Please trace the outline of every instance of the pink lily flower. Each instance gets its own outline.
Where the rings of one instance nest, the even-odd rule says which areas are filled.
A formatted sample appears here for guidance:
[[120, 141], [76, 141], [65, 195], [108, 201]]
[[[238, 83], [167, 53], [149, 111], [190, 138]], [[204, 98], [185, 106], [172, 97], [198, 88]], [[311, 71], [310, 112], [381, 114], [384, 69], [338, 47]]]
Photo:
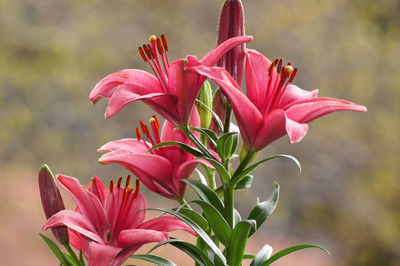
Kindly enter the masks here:
[[71, 195], [77, 204], [77, 211], [63, 210], [50, 217], [43, 226], [43, 230], [60, 226], [68, 226], [70, 235], [70, 244], [79, 250], [81, 249], [90, 266], [116, 266], [121, 265], [138, 249], [144, 244], [152, 242], [160, 242], [169, 239], [167, 232], [181, 229], [195, 234], [189, 227], [180, 220], [174, 217], [162, 216], [144, 222], [146, 211], [138, 211], [146, 208], [146, 200], [139, 191], [139, 181], [136, 182], [136, 190], [129, 186], [130, 176], [126, 180], [125, 188], [121, 187], [122, 177], [115, 186], [112, 180], [108, 190], [98, 177], [94, 177], [88, 185], [88, 190], [84, 189], [77, 179], [62, 175], [57, 175], [58, 181]]
[[[138, 128], [136, 129], [137, 139], [130, 138], [113, 141], [106, 144], [99, 149], [100, 152], [108, 152], [99, 158], [99, 162], [105, 164], [114, 163], [118, 163], [136, 175], [147, 188], [165, 197], [178, 200], [182, 198], [185, 192], [186, 184], [181, 179], [190, 177], [198, 163], [207, 163], [203, 160], [199, 159], [194, 159], [193, 155], [176, 146], [163, 147], [147, 152], [150, 148], [159, 143], [167, 141], [178, 141], [190, 145], [189, 139], [170, 122], [166, 120], [160, 133], [160, 126], [157, 117], [154, 115], [150, 122], [154, 138], [151, 137], [148, 127], [141, 121], [141, 127], [142, 131], [150, 142], [144, 140]], [[192, 126], [200, 126], [199, 118], [196, 111], [192, 116], [191, 123]]]
[[[141, 100], [152, 108], [166, 119], [179, 126], [188, 124], [195, 102], [205, 78], [195, 73], [185, 71], [183, 67], [198, 63], [196, 57], [192, 56], [169, 63], [168, 54], [168, 45], [165, 36], [161, 34], [161, 38], [156, 38], [154, 35], [150, 37], [150, 44], [139, 47], [139, 51], [144, 61], [148, 63], [154, 72], [154, 75], [144, 71], [136, 69], [127, 69], [108, 75], [95, 86], [90, 95], [90, 102], [95, 103], [101, 98], [106, 98], [110, 100], [105, 115], [106, 118], [111, 117], [120, 111], [126, 105], [134, 101]], [[204, 66], [212, 66], [228, 51], [237, 45], [251, 41], [253, 37], [247, 36], [232, 38], [224, 42], [206, 54], [200, 61]]]
[[308, 129], [308, 123], [315, 119], [333, 112], [346, 110], [351, 111], [364, 112], [368, 109], [363, 106], [343, 100], [323, 97], [318, 97], [318, 90], [306, 91], [292, 84], [297, 72], [297, 68], [293, 68], [290, 63], [283, 67], [282, 59], [272, 62], [257, 51], [246, 49], [246, 95], [242, 91], [234, 79], [222, 68], [201, 65], [185, 68], [212, 79], [221, 87], [231, 102], [233, 110], [245, 144], [251, 150], [255, 152], [260, 150], [279, 138], [287, 134], [291, 143], [299, 142], [306, 134]]

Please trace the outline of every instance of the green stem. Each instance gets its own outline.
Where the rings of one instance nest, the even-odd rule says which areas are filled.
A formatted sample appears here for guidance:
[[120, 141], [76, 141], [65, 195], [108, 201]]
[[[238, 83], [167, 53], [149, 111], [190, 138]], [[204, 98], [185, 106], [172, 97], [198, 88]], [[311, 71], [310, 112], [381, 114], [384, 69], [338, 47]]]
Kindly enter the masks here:
[[79, 259], [76, 255], [75, 252], [74, 252], [69, 244], [69, 243], [65, 244], [64, 246], [72, 257], [74, 261], [75, 264], [76, 262], [76, 265], [80, 265], [78, 266], [82, 265]]
[[224, 127], [223, 133], [225, 133], [229, 132], [230, 128], [230, 124], [232, 111], [232, 108], [229, 102], [226, 105], [226, 110], [225, 114]]
[[225, 210], [224, 208], [225, 214], [225, 218], [230, 227], [233, 228], [233, 216], [234, 210], [233, 212], [234, 206], [234, 187], [229, 186], [231, 185], [226, 184], [225, 186], [224, 184], [224, 200]]
[[196, 147], [200, 149], [200, 151], [208, 157], [214, 160], [218, 161], [209, 151], [201, 142], [191, 131], [187, 125], [180, 127], [182, 131]]
[[211, 189], [215, 191], [217, 187], [215, 179], [215, 176], [216, 170], [207, 166], [204, 166], [206, 170], [208, 184]]

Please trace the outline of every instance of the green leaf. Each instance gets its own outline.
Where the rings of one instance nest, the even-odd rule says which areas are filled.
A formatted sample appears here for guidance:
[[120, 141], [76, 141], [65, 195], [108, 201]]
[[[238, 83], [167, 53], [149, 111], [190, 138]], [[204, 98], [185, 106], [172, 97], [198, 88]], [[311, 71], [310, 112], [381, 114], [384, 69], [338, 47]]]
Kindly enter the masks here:
[[72, 264], [65, 258], [65, 257], [62, 252], [56, 244], [50, 239], [43, 235], [44, 234], [39, 233], [40, 236], [51, 250], [53, 253], [62, 264], [68, 266]]
[[193, 221], [201, 227], [204, 231], [208, 232], [210, 228], [209, 229], [209, 225], [206, 219], [201, 215], [195, 211], [191, 209], [185, 208], [181, 208], [177, 211], [187, 217]]
[[249, 233], [251, 229], [254, 225], [254, 221], [245, 220], [238, 223], [235, 227], [232, 232], [230, 241], [227, 247], [227, 260], [229, 266], [240, 266], [242, 263], [245, 248]]
[[214, 206], [207, 202], [198, 200], [192, 201], [192, 202], [197, 204], [201, 207], [206, 218], [209, 224], [215, 235], [220, 242], [226, 246], [228, 245], [230, 239], [231, 233], [231, 229], [230, 227], [222, 215]]
[[[197, 174], [198, 174], [200, 182], [207, 186], [207, 182], [206, 178], [201, 172], [201, 171], [196, 168], [194, 169]], [[205, 167], [207, 167], [206, 165]]]
[[196, 102], [197, 103], [198, 103], [202, 106], [206, 108], [207, 110], [211, 112], [212, 115], [215, 120], [218, 127], [221, 132], [223, 131], [223, 124], [219, 117], [213, 110], [203, 103], [197, 99]]
[[188, 184], [198, 195], [202, 200], [207, 202], [214, 206], [220, 213], [223, 213], [224, 209], [224, 208], [223, 204], [221, 200], [215, 192], [207, 186], [200, 182], [192, 179], [182, 179], [182, 181]]
[[290, 159], [295, 162], [301, 173], [301, 166], [299, 162], [294, 156], [283, 154], [278, 154], [280, 155], [276, 155], [268, 157], [262, 160], [247, 168], [240, 173], [239, 172], [236, 176], [232, 177], [232, 182], [231, 180], [232, 185], [236, 185], [238, 182], [257, 168], [263, 163], [268, 161], [272, 159], [279, 158], [286, 158]]
[[230, 178], [231, 178], [229, 173], [222, 164], [215, 160], [207, 157], [208, 158], [203, 158], [209, 161], [216, 169], [222, 179], [223, 182], [227, 184], [230, 182]]
[[84, 261], [82, 249], [80, 249], [79, 256], [80, 261], [81, 265], [85, 265], [85, 262]]
[[243, 259], [252, 259], [256, 256], [254, 254], [244, 254]]
[[143, 260], [149, 262], [157, 264], [155, 265], [168, 266], [176, 266], [176, 264], [167, 259], [158, 256], [146, 254], [143, 255], [139, 254], [137, 255], [132, 255], [130, 256], [131, 258]]
[[247, 189], [251, 187], [252, 185], [253, 180], [253, 176], [252, 175], [248, 175], [246, 176], [238, 182], [236, 186], [235, 185], [235, 190]]
[[272, 253], [273, 249], [268, 245], [264, 245], [262, 249], [258, 252], [254, 258], [255, 259], [251, 262], [250, 266], [259, 266], [263, 265], [263, 263], [269, 259]]
[[269, 198], [265, 201], [260, 203], [257, 203], [256, 205], [251, 211], [248, 216], [248, 219], [251, 219], [256, 221], [256, 229], [252, 229], [250, 233], [251, 236], [265, 221], [272, 213], [275, 209], [279, 199], [279, 188], [280, 188], [279, 184], [275, 182], [275, 187], [272, 193]]
[[197, 233], [199, 237], [201, 237], [208, 246], [215, 254], [217, 256], [226, 264], [226, 260], [223, 254], [204, 230], [198, 225], [193, 221], [187, 217], [181, 214], [167, 209], [159, 208], [147, 208], [143, 210], [153, 210], [162, 211], [166, 213], [168, 213], [178, 218], [184, 222], [189, 226]]
[[324, 248], [314, 245], [295, 245], [297, 246], [293, 246], [280, 251], [279, 252], [275, 254], [262, 264], [262, 266], [266, 266], [271, 264], [280, 258], [287, 255], [291, 253], [302, 249], [311, 248], [316, 248], [321, 249], [330, 255], [329, 251]]
[[167, 146], [178, 146], [182, 148], [184, 150], [188, 152], [197, 157], [203, 158], [204, 156], [204, 154], [199, 150], [184, 143], [173, 141], [166, 141], [153, 146], [147, 151], [151, 151], [155, 149]]
[[170, 244], [176, 247], [192, 257], [195, 262], [202, 266], [213, 266], [213, 263], [203, 251], [198, 247], [190, 243], [185, 242], [179, 239], [177, 239], [171, 238], [171, 239], [161, 242], [154, 246], [148, 253], [152, 252], [152, 251], [161, 246], [166, 244]]
[[223, 162], [226, 158], [228, 158], [232, 154], [233, 140], [233, 136], [239, 134], [236, 132], [229, 132], [224, 134], [218, 139], [217, 144], [217, 152]]
[[242, 219], [240, 214], [234, 207], [233, 211], [233, 215], [234, 213], [233, 218], [233, 225], [235, 226], [238, 222], [242, 221]]
[[205, 128], [191, 127], [190, 128], [190, 129], [201, 133], [207, 137], [211, 142], [214, 146], [217, 146], [218, 135], [213, 131]]

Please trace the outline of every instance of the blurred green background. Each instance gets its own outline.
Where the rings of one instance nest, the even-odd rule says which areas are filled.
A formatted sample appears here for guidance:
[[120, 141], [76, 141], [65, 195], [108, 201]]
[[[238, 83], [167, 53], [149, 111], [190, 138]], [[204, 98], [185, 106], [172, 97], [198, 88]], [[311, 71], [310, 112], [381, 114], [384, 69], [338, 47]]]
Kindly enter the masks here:
[[[333, 252], [331, 257], [316, 251], [302, 251], [275, 265], [400, 265], [400, 172], [399, 155], [400, 103], [400, 0], [271, 0], [245, 1], [246, 33], [255, 37], [248, 47], [257, 49], [271, 59], [282, 57], [300, 69], [295, 83], [306, 90], [320, 89], [320, 95], [345, 99], [368, 106], [368, 114], [339, 112], [312, 123], [308, 134], [301, 143], [289, 145], [286, 137], [271, 145], [259, 156], [283, 153], [293, 154], [302, 162], [303, 172], [299, 173], [292, 163], [283, 159], [274, 161], [257, 170], [254, 188], [238, 194], [236, 203], [244, 214], [255, 204], [255, 195], [265, 200], [272, 189], [273, 180], [281, 184], [281, 197], [276, 211], [259, 234], [249, 241], [249, 251], [255, 252], [268, 242], [275, 250], [301, 243], [311, 243], [323, 246]], [[150, 1], [120, 0], [108, 1], [92, 0], [0, 0], [0, 187], [0, 256], [5, 265], [55, 265], [56, 261], [37, 235], [44, 221], [38, 194], [36, 172], [45, 161], [55, 172], [74, 176], [86, 183], [92, 175], [99, 175], [106, 181], [128, 173], [120, 166], [102, 166], [97, 163], [97, 148], [110, 140], [134, 136], [134, 129], [140, 119], [147, 120], [154, 113], [142, 103], [131, 104], [115, 117], [104, 121], [105, 100], [92, 107], [87, 98], [94, 85], [107, 74], [126, 68], [148, 69], [137, 52], [137, 47], [145, 43], [150, 35], [164, 33], [168, 36], [170, 61], [193, 53], [199, 57], [215, 46], [217, 22], [222, 0], [154, 0]], [[144, 190], [153, 207], [174, 205], [169, 202]], [[168, 256], [180, 265], [186, 265], [187, 257]]]

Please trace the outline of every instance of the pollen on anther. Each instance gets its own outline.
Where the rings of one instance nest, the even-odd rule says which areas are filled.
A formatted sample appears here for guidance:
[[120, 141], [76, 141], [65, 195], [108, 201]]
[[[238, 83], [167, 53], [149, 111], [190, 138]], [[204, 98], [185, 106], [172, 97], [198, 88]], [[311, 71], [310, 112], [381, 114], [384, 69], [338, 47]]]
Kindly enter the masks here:
[[157, 116], [155, 115], [153, 115], [152, 118], [154, 118], [155, 121], [158, 128], [160, 127], [159, 121]]
[[149, 120], [149, 121], [152, 126], [153, 124], [155, 128], [158, 133], [160, 132], [159, 124], [157, 122], [155, 118], [154, 120], [154, 117]]
[[155, 41], [156, 41], [157, 37], [155, 35], [151, 35], [149, 38], [149, 40], [150, 42]]
[[164, 52], [161, 39], [159, 38], [157, 38], [157, 44], [156, 42], [157, 46], [157, 49], [159, 54], [162, 55]]

